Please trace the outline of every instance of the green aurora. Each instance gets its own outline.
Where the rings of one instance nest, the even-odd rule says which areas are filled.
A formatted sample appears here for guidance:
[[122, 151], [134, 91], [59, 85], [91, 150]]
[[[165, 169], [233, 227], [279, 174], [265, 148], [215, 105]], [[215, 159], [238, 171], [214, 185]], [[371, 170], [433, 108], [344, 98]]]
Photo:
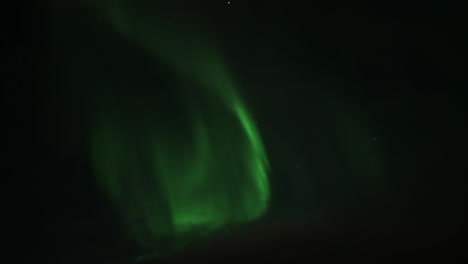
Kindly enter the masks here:
[[[180, 98], [178, 110], [158, 108], [159, 112], [149, 111], [142, 108], [132, 110], [124, 114], [110, 110], [103, 110], [95, 116], [96, 124], [90, 133], [92, 158], [95, 166], [98, 183], [109, 196], [129, 235], [146, 247], [152, 247], [159, 241], [166, 239], [177, 242], [190, 233], [205, 235], [232, 224], [242, 224], [258, 218], [267, 210], [270, 195], [268, 177], [269, 165], [261, 138], [251, 115], [237, 91], [236, 84], [212, 41], [199, 34], [170, 31], [158, 18], [138, 11], [129, 1], [100, 1], [96, 7], [115, 30], [154, 59], [172, 71], [177, 79], [188, 80], [189, 84], [173, 93]], [[176, 111], [165, 118], [161, 111]]]

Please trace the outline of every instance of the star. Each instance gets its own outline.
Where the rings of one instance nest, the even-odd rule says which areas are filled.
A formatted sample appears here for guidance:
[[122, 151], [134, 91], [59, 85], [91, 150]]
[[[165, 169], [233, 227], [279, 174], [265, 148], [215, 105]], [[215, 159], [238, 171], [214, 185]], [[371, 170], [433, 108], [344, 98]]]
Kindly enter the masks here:
[[228, 6], [231, 2], [229, 1], [227, 2]]

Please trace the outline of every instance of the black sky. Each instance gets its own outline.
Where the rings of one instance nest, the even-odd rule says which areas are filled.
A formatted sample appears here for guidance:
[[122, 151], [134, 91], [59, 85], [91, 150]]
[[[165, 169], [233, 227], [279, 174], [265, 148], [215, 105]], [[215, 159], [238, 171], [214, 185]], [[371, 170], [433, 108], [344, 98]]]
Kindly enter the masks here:
[[[201, 1], [167, 1], [167, 17], [173, 17], [175, 26], [188, 26], [191, 19], [207, 23], [218, 40], [240, 83], [244, 85], [243, 93], [258, 122], [272, 165], [271, 178], [274, 204], [271, 214], [273, 224], [261, 225], [256, 232], [246, 233], [242, 241], [257, 241], [266, 256], [270, 250], [284, 247], [284, 255], [299, 255], [310, 250], [306, 244], [319, 248], [331, 245], [326, 249], [337, 254], [358, 233], [374, 242], [362, 243], [362, 249], [380, 243], [383, 252], [399, 243], [398, 250], [410, 251], [419, 244], [424, 253], [461, 247], [466, 237], [465, 209], [467, 166], [465, 150], [466, 123], [466, 37], [464, 32], [466, 21], [462, 8], [454, 5], [392, 6], [388, 0], [377, 4], [366, 1], [355, 7], [329, 3], [327, 7], [307, 1], [233, 1], [228, 5], [222, 1]], [[5, 176], [9, 204], [13, 211], [10, 215], [16, 230], [11, 244], [29, 252], [31, 247], [35, 257], [52, 259], [65, 255], [89, 255], [87, 244], [93, 239], [104, 248], [102, 255], [114, 253], [115, 237], [111, 210], [94, 185], [89, 157], [80, 148], [80, 123], [69, 122], [70, 107], [59, 103], [75, 94], [55, 87], [67, 76], [60, 76], [61, 59], [51, 35], [52, 12], [65, 12], [74, 29], [86, 30], [87, 26], [94, 25], [93, 34], [105, 34], [111, 40], [113, 32], [101, 22], [99, 16], [76, 3], [62, 10], [53, 9], [50, 4], [23, 5], [3, 33], [2, 78], [2, 99], [6, 108], [7, 170]], [[376, 188], [365, 188], [348, 177], [358, 177], [338, 140], [345, 117], [333, 111], [347, 111], [342, 102], [349, 104], [363, 122], [369, 140], [378, 144], [385, 174], [385, 183]], [[325, 215], [320, 224], [308, 219], [313, 216], [315, 211]], [[228, 255], [235, 247], [227, 242], [222, 252]], [[255, 246], [239, 246], [238, 252], [250, 252]], [[211, 254], [216, 248], [195, 255], [202, 258]], [[178, 16], [184, 16], [184, 24], [178, 24]], [[73, 48], [80, 49], [80, 41]]]

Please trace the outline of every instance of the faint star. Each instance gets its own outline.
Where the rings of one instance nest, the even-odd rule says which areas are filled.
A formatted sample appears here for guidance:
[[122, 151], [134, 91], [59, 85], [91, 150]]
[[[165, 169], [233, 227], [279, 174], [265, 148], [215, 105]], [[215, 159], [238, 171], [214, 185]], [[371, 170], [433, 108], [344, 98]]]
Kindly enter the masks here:
[[227, 4], [230, 4], [232, 2], [228, 1]]
[[296, 168], [299, 168], [299, 165], [296, 165]]
[[376, 140], [376, 137], [374, 137], [373, 140]]

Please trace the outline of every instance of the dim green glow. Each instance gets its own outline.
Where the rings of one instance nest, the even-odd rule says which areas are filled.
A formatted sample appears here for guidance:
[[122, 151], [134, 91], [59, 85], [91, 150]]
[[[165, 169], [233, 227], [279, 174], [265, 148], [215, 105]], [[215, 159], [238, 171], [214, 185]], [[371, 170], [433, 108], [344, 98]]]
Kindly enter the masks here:
[[164, 117], [165, 113], [139, 110], [129, 110], [131, 118], [126, 119], [111, 110], [105, 109], [97, 116], [97, 124], [91, 134], [91, 148], [98, 182], [109, 195], [129, 232], [144, 246], [152, 246], [154, 242], [167, 237], [177, 238], [192, 232], [208, 233], [230, 224], [243, 223], [259, 218], [267, 209], [270, 194], [267, 175], [269, 166], [260, 136], [249, 112], [237, 92], [236, 85], [220, 55], [216, 50], [212, 41], [202, 35], [191, 33], [175, 32], [153, 15], [139, 13], [129, 0], [126, 5], [121, 1], [100, 2], [100, 12], [122, 37], [130, 40], [153, 58], [163, 63], [180, 77], [189, 81], [195, 88], [180, 89], [178, 94], [183, 110], [165, 109], [169, 112], [177, 112], [177, 118]]

